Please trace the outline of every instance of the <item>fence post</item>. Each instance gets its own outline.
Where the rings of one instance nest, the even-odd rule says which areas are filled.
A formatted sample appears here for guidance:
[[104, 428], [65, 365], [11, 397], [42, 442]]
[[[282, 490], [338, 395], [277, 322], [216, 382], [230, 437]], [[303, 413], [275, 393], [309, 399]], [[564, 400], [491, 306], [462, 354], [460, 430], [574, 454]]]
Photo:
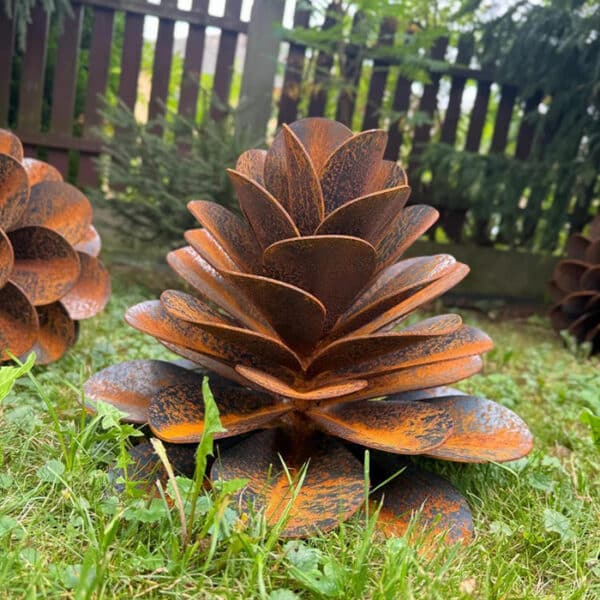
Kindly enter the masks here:
[[252, 8], [251, 19], [248, 25], [247, 45], [240, 96], [240, 107], [236, 116], [236, 132], [249, 135], [253, 139], [263, 137], [272, 111], [272, 103], [273, 89], [280, 43], [280, 37], [276, 30], [276, 25], [282, 22], [285, 0], [255, 0]]

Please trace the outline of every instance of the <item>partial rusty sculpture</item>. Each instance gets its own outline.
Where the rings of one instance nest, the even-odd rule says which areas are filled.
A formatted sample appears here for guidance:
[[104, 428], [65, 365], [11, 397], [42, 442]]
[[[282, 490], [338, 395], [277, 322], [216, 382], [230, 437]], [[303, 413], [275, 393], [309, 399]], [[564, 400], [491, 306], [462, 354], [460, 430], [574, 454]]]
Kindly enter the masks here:
[[[355, 135], [341, 123], [311, 117], [281, 128], [269, 150], [248, 150], [228, 173], [239, 200], [242, 218], [211, 202], [193, 201], [188, 206], [203, 227], [185, 232], [188, 245], [167, 255], [169, 264], [195, 292], [165, 291], [159, 300], [140, 303], [127, 311], [126, 320], [197, 366], [197, 371], [161, 361], [133, 361], [109, 367], [89, 380], [84, 388], [90, 407], [97, 400], [108, 401], [126, 413], [128, 421], [146, 425], [171, 448], [184, 443], [192, 453], [203, 432], [202, 372], [208, 372], [225, 431], [220, 437], [242, 436], [237, 444], [223, 445], [209, 475], [213, 479], [248, 478], [248, 486], [239, 494], [240, 505], [263, 508], [270, 523], [279, 517], [290, 498], [290, 487], [280, 456], [293, 476], [309, 460], [308, 470], [283, 535], [305, 536], [318, 529], [329, 530], [358, 511], [365, 501], [362, 446], [406, 457], [417, 455], [461, 462], [510, 461], [526, 455], [532, 448], [532, 436], [520, 418], [500, 404], [443, 387], [480, 371], [483, 354], [493, 346], [489, 337], [451, 313], [414, 322], [406, 317], [465, 278], [469, 267], [444, 254], [402, 260], [403, 252], [438, 219], [437, 211], [425, 205], [405, 206], [410, 190], [404, 171], [395, 163], [383, 159], [387, 133], [376, 129]], [[422, 518], [431, 526], [449, 530], [448, 540], [468, 540], [473, 528], [468, 503], [447, 481], [410, 466], [384, 489], [380, 524], [389, 533], [403, 532], [413, 512], [424, 506]], [[132, 451], [147, 466], [150, 454], [143, 444]], [[180, 450], [175, 460], [182, 465]]]
[[550, 315], [553, 327], [557, 331], [567, 330], [580, 343], [589, 341], [593, 353], [600, 353], [600, 215], [597, 215], [589, 225], [589, 235], [575, 234], [570, 237], [567, 244], [567, 257], [556, 265], [550, 285], [550, 291], [555, 303], [551, 310]]
[[36, 353], [38, 363], [48, 363], [60, 358], [76, 339], [78, 321], [92, 316], [104, 308], [110, 294], [110, 281], [108, 273], [97, 257], [100, 251], [100, 238], [92, 224], [92, 208], [86, 197], [74, 187], [64, 182], [59, 172], [52, 166], [36, 159], [24, 158], [20, 140], [11, 132], [0, 129], [0, 363], [13, 355], [18, 357], [32, 350]]

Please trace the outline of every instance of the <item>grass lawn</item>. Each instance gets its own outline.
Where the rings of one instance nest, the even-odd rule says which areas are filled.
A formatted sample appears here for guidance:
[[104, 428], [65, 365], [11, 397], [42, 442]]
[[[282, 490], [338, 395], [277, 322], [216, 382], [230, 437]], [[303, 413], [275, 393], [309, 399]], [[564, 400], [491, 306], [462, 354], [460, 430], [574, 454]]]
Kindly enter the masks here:
[[121, 319], [126, 306], [151, 296], [140, 288], [125, 293], [119, 285], [106, 313], [82, 325], [79, 343], [58, 365], [33, 369], [40, 390], [25, 376], [0, 405], [0, 598], [68, 597], [79, 598], [254, 598], [407, 598], [590, 599], [600, 597], [600, 449], [593, 445], [589, 427], [579, 420], [586, 407], [600, 415], [600, 361], [584, 360], [567, 351], [543, 319], [491, 322], [473, 313], [464, 314], [465, 321], [478, 324], [495, 338], [496, 349], [487, 355], [485, 372], [459, 385], [460, 389], [488, 396], [515, 410], [530, 426], [536, 438], [535, 450], [527, 459], [502, 465], [463, 465], [420, 460], [429, 468], [445, 474], [465, 495], [473, 512], [477, 537], [469, 547], [447, 547], [441, 544], [431, 553], [418, 553], [418, 535], [410, 543], [404, 538], [386, 539], [369, 534], [364, 515], [355, 517], [334, 532], [304, 541], [282, 541], [256, 517], [238, 520], [225, 492], [201, 497], [190, 545], [182, 549], [179, 513], [159, 499], [150, 504], [132, 494], [114, 495], [106, 472], [118, 456], [131, 427], [116, 425], [110, 417], [86, 421], [77, 400], [77, 389], [95, 371], [123, 359], [168, 357], [168, 353], [156, 341], [127, 327]]

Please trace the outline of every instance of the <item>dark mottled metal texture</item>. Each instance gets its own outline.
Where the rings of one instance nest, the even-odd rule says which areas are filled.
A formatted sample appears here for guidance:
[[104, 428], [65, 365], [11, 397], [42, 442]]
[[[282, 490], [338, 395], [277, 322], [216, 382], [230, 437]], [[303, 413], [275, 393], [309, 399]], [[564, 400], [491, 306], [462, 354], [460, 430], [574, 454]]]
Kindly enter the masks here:
[[38, 363], [46, 364], [60, 358], [76, 340], [76, 321], [91, 317], [103, 309], [110, 295], [110, 279], [107, 271], [97, 258], [100, 251], [100, 238], [92, 223], [92, 208], [86, 197], [78, 190], [65, 182], [57, 169], [37, 159], [24, 158], [21, 141], [9, 131], [0, 129], [0, 362], [8, 360], [11, 354], [18, 357], [32, 350], [36, 352]]
[[[188, 246], [169, 253], [168, 262], [193, 289], [193, 294], [166, 290], [157, 301], [146, 301], [127, 310], [126, 319], [134, 327], [153, 336], [177, 354], [208, 370], [215, 401], [226, 431], [217, 435], [232, 441], [212, 470], [212, 478], [246, 478], [249, 482], [238, 498], [240, 510], [263, 510], [269, 523], [275, 523], [294, 499], [283, 535], [306, 536], [316, 529], [328, 530], [357, 511], [366, 499], [363, 466], [347, 449], [350, 443], [397, 455], [423, 455], [463, 462], [515, 460], [531, 451], [532, 438], [525, 424], [513, 412], [489, 400], [463, 395], [445, 386], [478, 372], [493, 341], [481, 331], [464, 324], [458, 315], [442, 315], [406, 325], [406, 317], [462, 280], [469, 268], [448, 255], [403, 259], [404, 251], [437, 220], [437, 211], [425, 205], [405, 206], [411, 191], [403, 168], [383, 158], [387, 137], [383, 131], [373, 130], [354, 135], [345, 125], [320, 118], [308, 118], [282, 127], [268, 150], [248, 150], [228, 173], [238, 196], [241, 217], [211, 202], [193, 201], [188, 206], [202, 227], [185, 233]], [[143, 361], [142, 365], [127, 363], [96, 374], [85, 387], [88, 395], [114, 404], [166, 442], [196, 443], [204, 432], [204, 405], [198, 375], [158, 361]], [[440, 527], [450, 528], [449, 541], [470, 536], [471, 524], [467, 504], [450, 485], [437, 478], [412, 473], [387, 489], [382, 519], [386, 531], [403, 532], [409, 515], [424, 502], [427, 524], [441, 511]], [[299, 490], [289, 484], [307, 462], [309, 467]]]
[[567, 246], [567, 258], [560, 261], [556, 266], [549, 287], [551, 295], [555, 302], [550, 312], [551, 323], [556, 331], [565, 330], [574, 337], [578, 343], [589, 342], [592, 353], [600, 353], [600, 215], [597, 215], [590, 224], [588, 235], [574, 234], [569, 240]]

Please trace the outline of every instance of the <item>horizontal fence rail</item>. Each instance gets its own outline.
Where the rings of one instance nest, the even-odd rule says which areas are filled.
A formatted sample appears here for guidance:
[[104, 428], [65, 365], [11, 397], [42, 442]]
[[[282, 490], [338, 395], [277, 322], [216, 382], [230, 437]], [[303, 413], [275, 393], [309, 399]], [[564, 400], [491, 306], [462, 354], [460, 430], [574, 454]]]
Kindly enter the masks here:
[[[338, 119], [354, 129], [384, 128], [389, 132], [385, 158], [405, 163], [413, 189], [412, 201], [433, 204], [440, 212], [440, 235], [454, 241], [466, 240], [480, 244], [551, 250], [558, 247], [567, 230], [579, 230], [585, 224], [594, 197], [594, 184], [574, 194], [574, 180], [562, 181], [560, 177], [544, 186], [530, 189], [525, 176], [512, 178], [499, 188], [479, 194], [483, 199], [474, 204], [465, 189], [457, 188], [466, 167], [456, 160], [466, 156], [482, 170], [498, 168], [504, 159], [513, 160], [527, 172], [544, 144], [552, 144], [552, 133], [546, 130], [540, 108], [543, 90], [524, 98], [516, 82], [497, 82], [492, 69], [472, 67], [475, 45], [472, 35], [464, 34], [456, 39], [438, 38], [429, 49], [429, 77], [423, 82], [408, 76], [398, 46], [406, 42], [407, 34], [394, 17], [386, 17], [380, 24], [375, 45], [368, 47], [358, 42], [311, 49], [281, 27], [285, 0], [254, 0], [251, 22], [241, 20], [242, 0], [226, 0], [223, 17], [208, 14], [209, 0], [193, 0], [190, 11], [178, 7], [177, 0], [162, 0], [160, 4], [139, 0], [73, 0], [73, 14], [59, 31], [38, 5], [28, 27], [26, 52], [16, 47], [14, 24], [0, 13], [0, 126], [10, 126], [22, 138], [30, 155], [40, 154], [80, 186], [98, 185], [95, 161], [103, 149], [94, 132], [102, 123], [99, 111], [105, 93], [150, 118], [162, 117], [167, 103], [182, 116], [197, 119], [200, 94], [207, 90], [212, 99], [208, 113], [215, 120], [224, 119], [228, 106], [240, 103], [236, 126], [247, 126], [259, 134], [304, 116], [324, 116]], [[315, 12], [307, 1], [296, 3], [293, 27], [315, 28]], [[343, 15], [340, 1], [331, 2], [320, 26], [324, 32], [333, 29]], [[152, 43], [143, 38], [147, 18], [157, 19], [156, 38]], [[189, 25], [185, 40], [174, 39], [177, 22]], [[359, 33], [363, 16], [356, 12], [349, 28]], [[180, 61], [180, 79], [174, 81], [174, 61]], [[213, 59], [214, 73], [205, 73], [208, 58]], [[239, 58], [240, 43], [245, 50], [245, 58]]]

